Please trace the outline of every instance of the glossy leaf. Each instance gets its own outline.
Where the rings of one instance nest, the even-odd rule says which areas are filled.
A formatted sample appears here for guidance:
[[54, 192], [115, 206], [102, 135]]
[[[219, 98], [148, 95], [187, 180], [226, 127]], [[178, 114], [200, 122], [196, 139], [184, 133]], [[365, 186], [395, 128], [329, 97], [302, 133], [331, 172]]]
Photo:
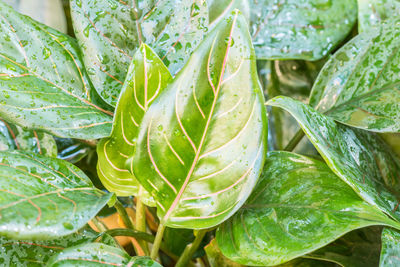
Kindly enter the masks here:
[[398, 266], [400, 265], [400, 232], [397, 230], [392, 229], [388, 228], [385, 228], [382, 233], [382, 248], [380, 262], [379, 266], [381, 267]]
[[88, 229], [83, 229], [76, 233], [55, 240], [43, 241], [23, 241], [8, 239], [0, 236], [0, 263], [2, 266], [17, 267], [43, 267], [52, 255], [69, 247], [81, 244], [95, 241], [98, 236], [97, 233]]
[[358, 26], [359, 32], [368, 31], [371, 27], [379, 25], [383, 21], [399, 14], [400, 10], [400, 2], [396, 0], [358, 0], [358, 20], [359, 24]]
[[216, 239], [213, 239], [205, 248], [205, 249], [207, 256], [208, 261], [211, 267], [244, 267], [244, 265], [234, 262], [224, 256], [220, 250], [217, 243]]
[[378, 28], [369, 30], [359, 35], [341, 48], [327, 63], [321, 72], [315, 84], [311, 95], [310, 104], [316, 107], [319, 111], [328, 115], [341, 123], [367, 130], [377, 132], [400, 132], [400, 109], [399, 105], [400, 95], [398, 84], [400, 80], [397, 67], [400, 63], [400, 42], [398, 37], [400, 33], [400, 19], [388, 21]]
[[150, 267], [162, 267], [161, 265], [147, 257], [131, 257], [126, 252], [121, 249], [97, 243], [91, 243], [70, 248], [53, 256], [48, 262], [46, 266], [50, 267], [75, 266], [79, 267], [80, 266], [124, 266], [139, 267], [143, 266]]
[[250, 11], [249, 0], [207, 0], [207, 3], [209, 11], [209, 20], [211, 27], [219, 22], [224, 16], [228, 15], [235, 9], [236, 9], [240, 10], [245, 17], [247, 21], [250, 21]]
[[74, 164], [78, 162], [87, 156], [92, 152], [94, 151], [94, 147], [79, 141], [78, 140], [62, 138], [56, 138], [56, 140], [57, 146], [59, 151], [57, 156], [58, 158], [69, 162]]
[[0, 174], [1, 178], [0, 189], [0, 234], [7, 237], [17, 239], [30, 239], [41, 240], [54, 238], [72, 233], [79, 229], [95, 216], [99, 210], [105, 206], [112, 194], [106, 194], [93, 186], [88, 177], [81, 171], [70, 163], [57, 159], [44, 157], [39, 155], [13, 151], [11, 152], [0, 152]]
[[400, 157], [400, 133], [385, 133], [383, 134], [379, 134], [397, 155], [398, 156]]
[[267, 102], [268, 105], [279, 107], [284, 109], [294, 116], [304, 131], [331, 169], [357, 193], [362, 198], [369, 203], [385, 212], [400, 221], [399, 201], [400, 183], [400, 166], [399, 159], [395, 156], [387, 145], [375, 134], [335, 123], [332, 119], [321, 114], [310, 107], [292, 99], [287, 97], [277, 97]]
[[242, 208], [231, 218], [217, 229], [217, 242], [224, 255], [236, 262], [247, 265], [268, 266], [280, 264], [308, 253], [326, 245], [351, 230], [372, 225], [400, 225], [390, 219], [378, 209], [370, 205], [354, 193], [352, 189], [331, 171], [323, 162], [292, 153], [284, 152], [272, 152], [268, 154], [263, 173], [254, 191]]
[[263, 100], [256, 73], [255, 56], [245, 20], [238, 10], [223, 20], [211, 31], [193, 54], [184, 68], [173, 81], [160, 95], [150, 107], [142, 122], [132, 166], [133, 172], [142, 185], [150, 192], [156, 201], [161, 222], [170, 227], [195, 228], [207, 228], [217, 225], [230, 216], [240, 207], [253, 189], [263, 164], [266, 147], [267, 120]]
[[0, 1], [0, 32], [3, 36], [0, 40], [0, 116], [7, 120], [24, 127], [46, 131], [58, 136], [88, 139], [93, 139], [108, 136], [111, 129], [111, 119], [109, 112], [91, 102], [94, 97], [90, 94], [92, 90], [82, 66], [77, 45], [75, 40], [14, 11], [13, 9]]
[[320, 59], [325, 56], [341, 42], [351, 30], [357, 18], [357, 5], [356, 0], [338, 0], [330, 1], [308, 0], [249, 0], [251, 11], [251, 30], [258, 59], [293, 59], [316, 60]]
[[107, 1], [85, 0], [70, 0], [75, 33], [79, 41], [84, 54], [84, 59], [91, 79], [96, 89], [105, 101], [115, 106], [129, 67], [133, 55], [141, 43], [147, 43], [162, 58], [173, 74], [180, 69], [201, 40], [207, 30], [208, 22], [208, 12], [205, 0], [184, 1], [180, 0], [162, 0], [158, 1], [148, 0], [128, 0], [124, 1], [114, 0]]
[[[172, 78], [171, 74], [158, 56], [146, 45], [142, 45], [135, 55], [128, 72], [126, 81], [122, 89], [122, 91], [115, 114], [113, 128], [110, 138], [103, 139], [99, 144], [97, 148], [99, 159], [97, 166], [99, 176], [104, 186], [109, 190], [121, 196], [137, 195], [139, 192], [139, 184], [134, 176], [129, 171], [126, 165], [128, 158], [132, 157], [135, 147], [135, 143], [138, 136], [139, 127], [145, 113], [159, 94], [161, 93]], [[147, 199], [142, 197], [142, 201]]]

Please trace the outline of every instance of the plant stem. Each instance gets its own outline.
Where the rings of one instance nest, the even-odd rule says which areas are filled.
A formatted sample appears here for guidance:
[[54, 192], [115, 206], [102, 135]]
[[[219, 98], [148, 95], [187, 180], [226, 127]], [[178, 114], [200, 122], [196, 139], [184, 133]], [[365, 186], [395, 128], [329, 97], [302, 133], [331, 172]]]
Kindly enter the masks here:
[[[143, 232], [146, 232], [146, 208], [142, 201], [140, 196], [142, 195], [143, 187], [140, 186], [138, 195], [136, 198], [137, 202], [136, 200], [136, 230]], [[148, 247], [146, 242], [142, 241], [140, 243], [146, 255], [148, 255], [149, 251]]]
[[289, 152], [293, 151], [303, 138], [305, 135], [302, 129], [300, 129], [294, 136], [287, 145], [284, 149], [284, 151], [289, 151]]
[[105, 225], [96, 217], [95, 216], [92, 220], [93, 224], [95, 225], [99, 232], [103, 232], [107, 231], [107, 229]]
[[191, 260], [194, 254], [198, 248], [205, 235], [208, 231], [208, 229], [203, 229], [205, 230], [201, 230], [198, 232], [196, 237], [192, 244], [187, 245], [185, 249], [175, 266], [176, 267], [186, 267]]
[[150, 256], [153, 260], [156, 260], [158, 253], [162, 240], [165, 228], [166, 227], [162, 224], [160, 224], [158, 228], [157, 232], [152, 249]]
[[120, 201], [117, 200], [115, 204], [115, 209], [116, 207], [117, 211], [126, 227], [133, 230], [135, 229], [133, 224], [126, 210], [123, 205], [122, 205]]

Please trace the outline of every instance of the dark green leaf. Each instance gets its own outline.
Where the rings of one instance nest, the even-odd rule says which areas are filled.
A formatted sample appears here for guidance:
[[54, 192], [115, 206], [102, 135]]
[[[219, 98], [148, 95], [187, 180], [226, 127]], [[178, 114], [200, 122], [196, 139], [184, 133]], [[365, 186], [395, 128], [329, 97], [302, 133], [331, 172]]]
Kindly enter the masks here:
[[231, 218], [220, 226], [217, 231], [217, 242], [224, 255], [236, 262], [247, 265], [269, 266], [283, 263], [324, 246], [348, 232], [355, 229], [372, 225], [394, 225], [400, 228], [400, 224], [390, 219], [378, 209], [364, 201], [345, 183], [331, 171], [327, 165], [322, 162], [292, 153], [284, 152], [272, 152], [268, 154], [263, 173], [254, 191], [242, 208]]
[[9, 238], [42, 240], [54, 238], [72, 233], [86, 224], [107, 203], [111, 196], [95, 188], [85, 174], [70, 163], [57, 159], [44, 157], [36, 154], [31, 154], [15, 151], [11, 152], [0, 152], [0, 174], [1, 178], [0, 189], [0, 234]]
[[228, 15], [235, 9], [239, 9], [245, 17], [247, 21], [250, 21], [250, 12], [249, 1], [247, 0], [207, 0], [208, 7], [209, 11], [209, 20], [211, 27], [219, 22], [224, 16]]
[[321, 112], [325, 113], [340, 122], [352, 126], [376, 132], [400, 132], [400, 98], [398, 68], [400, 61], [400, 20], [391, 20], [376, 28], [359, 35], [344, 46], [330, 59], [322, 70], [311, 93], [310, 104]]
[[0, 237], [0, 263], [2, 266], [17, 267], [39, 267], [44, 266], [51, 256], [60, 251], [66, 248], [93, 241], [97, 238], [98, 234], [88, 228], [80, 230], [79, 232], [54, 240], [46, 241], [23, 241], [13, 240], [2, 237]]
[[397, 0], [358, 0], [358, 20], [359, 24], [358, 26], [359, 32], [367, 31], [373, 26], [379, 25], [382, 21], [394, 16], [398, 16], [400, 9], [400, 2]]
[[74, 266], [78, 267], [83, 266], [123, 266], [139, 267], [143, 266], [150, 267], [162, 267], [161, 265], [147, 257], [131, 257], [124, 251], [120, 249], [102, 244], [96, 243], [91, 243], [66, 249], [51, 258], [46, 266], [51, 267], [59, 267], [66, 266], [70, 267]]
[[126, 76], [129, 65], [136, 50], [143, 42], [152, 47], [158, 55], [162, 58], [173, 74], [180, 69], [201, 40], [207, 30], [208, 22], [207, 6], [205, 0], [184, 1], [180, 0], [127, 0], [123, 1], [113, 0], [106, 1], [86, 0], [70, 0], [73, 21], [76, 35], [84, 53], [84, 59], [91, 79], [96, 89], [105, 101], [115, 106], [121, 89]]
[[331, 1], [309, 0], [249, 0], [251, 11], [251, 31], [256, 49], [257, 57], [261, 59], [294, 59], [315, 60], [320, 59], [325, 56], [345, 38], [352, 28], [357, 18], [357, 4], [356, 0], [337, 0]]
[[387, 267], [391, 266], [395, 267], [400, 265], [400, 232], [396, 230], [388, 228], [385, 228], [382, 233], [382, 248], [380, 262], [379, 266], [382, 267]]
[[[120, 196], [138, 195], [140, 186], [134, 175], [132, 175], [126, 167], [126, 162], [133, 155], [135, 147], [135, 143], [138, 136], [139, 126], [142, 121], [144, 115], [155, 99], [161, 93], [172, 78], [168, 70], [158, 56], [146, 45], [142, 45], [135, 54], [134, 58], [128, 71], [127, 77], [117, 106], [111, 138], [102, 139], [97, 148], [99, 159], [97, 166], [99, 176], [104, 186], [110, 191], [114, 192]], [[142, 194], [141, 200], [151, 201]]]
[[0, 32], [3, 36], [0, 40], [0, 116], [21, 126], [46, 131], [58, 136], [67, 137], [93, 139], [108, 136], [111, 129], [111, 118], [109, 112], [92, 103], [91, 88], [81, 62], [75, 40], [16, 12], [10, 7], [0, 1]]
[[304, 257], [316, 259], [332, 261], [344, 267], [375, 267], [379, 265], [379, 261], [381, 242], [381, 237], [382, 227], [368, 227], [351, 232], [327, 246], [304, 256]]
[[205, 247], [206, 255], [207, 253], [207, 258], [211, 267], [245, 267], [245, 266], [238, 263], [232, 261], [224, 256], [220, 250], [217, 243], [216, 239], [214, 239]]
[[132, 166], [133, 172], [142, 185], [155, 198], [161, 223], [171, 227], [194, 228], [207, 228], [217, 225], [230, 216], [242, 205], [252, 190], [261, 171], [267, 144], [267, 122], [263, 99], [256, 72], [255, 56], [247, 26], [244, 18], [238, 10], [215, 26], [193, 54], [184, 68], [173, 81], [160, 95], [150, 107], [142, 122]]
[[56, 137], [56, 141], [59, 152], [57, 157], [59, 158], [67, 161], [74, 164], [78, 162], [88, 155], [92, 150], [93, 152], [95, 147], [91, 146], [82, 142], [73, 139], [57, 138]]
[[187, 245], [193, 242], [195, 238], [193, 231], [194, 230], [187, 229], [183, 229], [171, 228], [167, 227], [164, 232], [163, 238], [164, 242], [164, 244], [170, 251], [176, 255], [181, 255]]
[[400, 166], [399, 159], [394, 155], [390, 149], [376, 134], [348, 127], [340, 124], [336, 124], [334, 120], [321, 114], [310, 107], [292, 99], [287, 97], [277, 97], [267, 102], [268, 105], [279, 107], [284, 109], [294, 116], [306, 134], [332, 170], [358, 194], [366, 201], [372, 205], [380, 209], [400, 221], [399, 201], [400, 183]]

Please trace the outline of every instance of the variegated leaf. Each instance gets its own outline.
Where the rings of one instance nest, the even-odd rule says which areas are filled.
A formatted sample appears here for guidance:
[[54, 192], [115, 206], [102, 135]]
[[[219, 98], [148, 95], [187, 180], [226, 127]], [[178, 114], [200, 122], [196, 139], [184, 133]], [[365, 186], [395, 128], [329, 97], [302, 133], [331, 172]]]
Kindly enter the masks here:
[[80, 59], [80, 52], [75, 40], [67, 36], [16, 12], [12, 8], [0, 1], [0, 33], [2, 37], [0, 41], [0, 116], [7, 120], [24, 127], [45, 131], [61, 137], [67, 137], [87, 139], [93, 139], [108, 136], [111, 130], [111, 113], [93, 102], [97, 97], [89, 82]]
[[118, 0], [99, 1], [95, 0], [70, 0], [75, 32], [84, 53], [84, 59], [91, 79], [96, 89], [104, 100], [111, 105], [115, 106], [133, 56], [138, 47], [143, 43], [148, 44], [161, 57], [170, 70], [174, 74], [180, 69], [206, 33], [208, 24], [208, 12], [205, 0], [126, 0], [122, 1]]
[[[136, 52], [127, 75], [116, 110], [112, 134], [109, 138], [103, 139], [98, 145], [97, 150], [99, 157], [99, 161], [97, 166], [99, 176], [103, 184], [108, 190], [116, 193], [121, 196], [138, 195], [139, 184], [134, 176], [129, 171], [126, 167], [127, 160], [132, 157], [135, 149], [135, 145], [139, 130], [139, 126], [145, 113], [156, 98], [161, 93], [172, 78], [171, 74], [158, 56], [148, 46], [143, 44]], [[142, 200], [149, 200], [148, 197], [142, 197]]]
[[219, 224], [233, 214], [247, 198], [255, 184], [263, 164], [266, 147], [267, 122], [262, 93], [258, 80], [254, 52], [246, 21], [240, 12], [236, 10], [216, 25], [195, 51], [186, 65], [173, 81], [160, 95], [151, 106], [143, 119], [132, 164], [132, 170], [139, 181], [155, 198], [161, 223], [171, 227], [197, 228], [207, 228]]

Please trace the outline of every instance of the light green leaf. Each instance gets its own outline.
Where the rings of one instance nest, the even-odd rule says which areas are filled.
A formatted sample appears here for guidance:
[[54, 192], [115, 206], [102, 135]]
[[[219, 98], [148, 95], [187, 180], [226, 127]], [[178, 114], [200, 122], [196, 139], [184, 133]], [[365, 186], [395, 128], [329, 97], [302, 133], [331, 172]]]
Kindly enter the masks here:
[[208, 12], [205, 0], [184, 1], [180, 0], [127, 0], [123, 1], [115, 0], [106, 1], [86, 0], [70, 0], [72, 16], [76, 35], [79, 41], [84, 54], [84, 59], [92, 82], [102, 98], [108, 103], [115, 107], [133, 55], [142, 42], [148, 44], [164, 61], [174, 75], [181, 68], [206, 33], [208, 24]]
[[357, 4], [356, 0], [337, 0], [331, 1], [309, 0], [288, 0], [284, 1], [280, 0], [249, 0], [251, 13], [251, 31], [258, 59], [293, 59], [316, 60], [320, 59], [325, 56], [341, 42], [345, 38], [352, 28], [357, 18]]
[[224, 16], [228, 15], [235, 9], [239, 9], [245, 17], [247, 21], [250, 21], [250, 10], [249, 1], [247, 0], [207, 0], [208, 7], [209, 11], [209, 20], [211, 27], [212, 27], [218, 23]]
[[376, 134], [337, 124], [330, 118], [323, 115], [306, 105], [287, 97], [277, 97], [267, 102], [268, 105], [279, 107], [284, 109], [294, 116], [304, 131], [331, 169], [359, 195], [367, 202], [385, 212], [396, 219], [400, 220], [399, 202], [400, 182], [400, 166], [399, 159], [394, 155], [390, 149]]
[[28, 151], [47, 156], [52, 157], [57, 157], [57, 147], [56, 143], [54, 139], [51, 135], [46, 134], [42, 132], [32, 131], [24, 131], [21, 127], [10, 124], [0, 118], [0, 151], [13, 150], [19, 150]]
[[359, 35], [342, 47], [327, 63], [319, 75], [311, 93], [310, 104], [320, 111], [340, 122], [355, 127], [376, 132], [400, 132], [400, 96], [399, 85], [400, 79], [398, 75], [400, 60], [400, 43], [399, 39], [400, 33], [400, 20], [396, 19], [386, 22], [378, 28], [369, 30]]
[[[134, 175], [131, 174], [126, 166], [126, 162], [133, 155], [135, 148], [135, 143], [138, 136], [139, 126], [142, 121], [144, 115], [155, 99], [161, 93], [172, 78], [171, 74], [158, 56], [146, 45], [142, 45], [135, 54], [134, 58], [128, 71], [127, 78], [122, 89], [121, 95], [119, 99], [114, 120], [113, 129], [110, 138], [103, 139], [99, 144], [97, 148], [99, 159], [97, 166], [99, 177], [106, 188], [120, 196], [138, 195], [140, 186]], [[149, 197], [142, 197], [141, 200], [151, 204]]]
[[400, 156], [400, 133], [382, 133], [384, 134], [380, 134], [380, 135], [384, 140], [392, 149], [397, 155], [399, 158]]
[[60, 251], [72, 246], [95, 241], [98, 236], [98, 234], [88, 228], [84, 228], [78, 232], [55, 240], [43, 241], [25, 241], [8, 239], [0, 236], [0, 263], [2, 266], [17, 267], [40, 267], [44, 266], [51, 256]]
[[46, 131], [58, 136], [88, 139], [93, 139], [108, 136], [111, 129], [111, 113], [91, 102], [96, 97], [92, 95], [93, 91], [82, 66], [77, 45], [74, 39], [47, 27], [31, 19], [16, 12], [10, 7], [0, 1], [0, 32], [3, 36], [0, 40], [0, 116], [7, 120], [24, 127]]
[[195, 228], [207, 228], [217, 225], [230, 216], [240, 207], [253, 189], [262, 167], [267, 143], [267, 121], [262, 94], [257, 75], [255, 56], [247, 26], [244, 18], [238, 10], [219, 23], [207, 36], [193, 54], [184, 68], [173, 81], [160, 95], [151, 106], [143, 119], [132, 164], [133, 173], [145, 189], [152, 194], [156, 202], [161, 223], [170, 227]]
[[62, 252], [55, 255], [49, 260], [46, 266], [51, 267], [59, 267], [66, 266], [70, 267], [74, 266], [78, 267], [83, 266], [123, 266], [139, 267], [143, 266], [150, 267], [162, 267], [161, 265], [147, 257], [131, 257], [126, 252], [121, 249], [97, 243], [91, 243], [66, 249]]
[[340, 180], [323, 162], [292, 153], [284, 152], [272, 152], [268, 154], [263, 173], [254, 191], [242, 208], [231, 218], [218, 228], [216, 236], [218, 244], [224, 255], [236, 262], [247, 265], [266, 266], [277, 265], [311, 252], [328, 244], [351, 230], [372, 225], [394, 225], [400, 228], [400, 224], [390, 219], [378, 209], [364, 201], [345, 183]]
[[217, 243], [216, 239], [213, 239], [205, 248], [205, 250], [207, 257], [209, 263], [211, 267], [245, 267], [245, 266], [238, 263], [232, 261], [224, 256], [220, 250]]
[[18, 151], [0, 152], [0, 174], [1, 178], [0, 189], [0, 234], [9, 238], [42, 240], [51, 239], [73, 233], [82, 227], [100, 211], [107, 203], [111, 196], [95, 188], [87, 176], [76, 167], [69, 163], [58, 159], [44, 157], [36, 154], [23, 153]]
[[379, 25], [382, 21], [394, 16], [398, 16], [400, 9], [400, 2], [397, 0], [358, 0], [358, 20], [359, 24], [358, 26], [359, 32], [368, 31], [371, 27]]
[[385, 228], [382, 233], [382, 246], [380, 262], [379, 266], [382, 267], [392, 267], [399, 266], [400, 264], [400, 232], [396, 230], [388, 228]]

